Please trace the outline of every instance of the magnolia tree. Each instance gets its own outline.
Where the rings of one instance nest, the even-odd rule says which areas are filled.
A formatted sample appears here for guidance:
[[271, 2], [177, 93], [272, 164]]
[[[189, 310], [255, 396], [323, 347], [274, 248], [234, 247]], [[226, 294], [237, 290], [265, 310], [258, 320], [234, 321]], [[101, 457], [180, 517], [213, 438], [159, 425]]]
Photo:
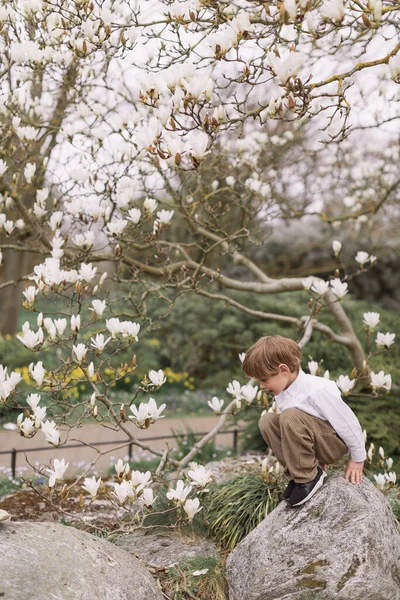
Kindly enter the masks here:
[[[229, 415], [262, 397], [254, 384], [229, 383], [227, 390], [234, 398], [225, 407], [219, 398], [210, 399], [210, 407], [221, 415], [217, 426], [178, 462], [165, 451], [154, 451], [136, 438], [128, 421], [143, 429], [163, 416], [164, 407], [139, 395], [153, 393], [166, 381], [161, 371], [150, 371], [127, 407], [110, 399], [105, 369], [114, 370], [114, 382], [136, 368], [135, 358], [117, 371], [110, 359], [138, 342], [141, 324], [116, 310], [104, 288], [107, 274], [115, 294], [140, 283], [146, 293], [172, 289], [177, 294], [193, 291], [213, 300], [222, 300], [261, 319], [290, 323], [297, 328], [299, 345], [304, 347], [315, 329], [348, 349], [354, 371], [336, 380], [344, 395], [369, 377], [373, 395], [391, 388], [390, 374], [369, 372], [370, 358], [393, 344], [394, 334], [378, 331], [378, 313], [364, 313], [368, 350], [361, 344], [340, 302], [352, 276], [369, 268], [376, 260], [361, 248], [349, 270], [340, 260], [341, 243], [333, 242], [338, 265], [328, 282], [317, 278], [273, 278], [252, 259], [250, 244], [262, 240], [266, 221], [315, 213], [334, 223], [371, 214], [395, 194], [399, 185], [394, 144], [399, 105], [395, 102], [400, 73], [398, 3], [376, 0], [360, 5], [331, 0], [320, 3], [286, 0], [282, 3], [240, 2], [107, 2], [26, 0], [0, 3], [0, 41], [3, 53], [1, 74], [1, 238], [5, 306], [15, 304], [13, 289], [22, 281], [31, 280], [24, 292], [24, 307], [33, 312], [41, 295], [54, 301], [51, 313], [38, 315], [35, 329], [26, 321], [18, 339], [33, 352], [57, 346], [60, 368], [50, 369], [40, 361], [29, 365], [34, 388], [23, 401], [18, 394], [19, 375], [2, 367], [0, 381], [1, 402], [24, 410], [17, 419], [21, 434], [31, 438], [40, 430], [54, 447], [67, 443], [70, 428], [86, 416], [113, 430], [122, 429], [130, 441], [161, 458], [155, 474], [134, 472], [119, 461], [111, 501], [124, 505], [134, 498], [145, 508], [153, 504], [152, 486], [170, 464], [190, 479], [179, 478], [169, 497], [191, 519], [200, 508], [195, 491], [207, 489], [211, 473], [192, 462], [198, 450], [224, 426]], [[356, 163], [347, 162], [348, 177], [355, 180], [346, 211], [325, 212], [323, 180], [311, 196], [305, 183], [311, 174], [308, 157], [320, 151], [321, 175], [335, 188], [335, 165], [343, 163], [341, 149], [356, 148]], [[256, 311], [232, 298], [228, 290], [245, 290], [264, 295], [305, 289], [309, 294], [309, 307], [302, 318]], [[290, 146], [295, 157], [297, 136], [307, 126], [303, 160], [261, 170], [265, 152]], [[73, 369], [93, 388], [76, 419], [76, 403], [70, 400]], [[380, 159], [368, 167], [368, 183], [375, 193], [363, 194], [360, 182], [366, 173], [364, 135], [373, 136]], [[49, 486], [64, 498], [69, 489], [61, 484], [68, 465], [56, 458], [49, 473]], [[86, 477], [88, 471], [74, 481], [95, 498], [102, 480]], [[335, 316], [336, 328], [328, 327], [321, 316], [325, 307]], [[174, 235], [174, 220], [186, 226], [181, 240]], [[219, 170], [212, 166], [216, 147], [223, 158]]]

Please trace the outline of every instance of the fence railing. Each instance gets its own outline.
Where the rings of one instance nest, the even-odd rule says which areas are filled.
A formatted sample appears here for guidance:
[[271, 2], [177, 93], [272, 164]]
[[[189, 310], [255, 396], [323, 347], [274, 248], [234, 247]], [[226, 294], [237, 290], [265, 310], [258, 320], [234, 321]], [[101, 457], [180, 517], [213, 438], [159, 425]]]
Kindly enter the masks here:
[[[0, 455], [11, 454], [11, 463], [10, 465], [13, 479], [16, 475], [17, 463], [17, 457], [18, 453], [23, 453], [28, 451], [30, 453], [36, 451], [63, 450], [80, 447], [87, 448], [88, 446], [82, 443], [78, 443], [74, 444], [69, 444], [58, 447], [51, 446], [35, 447], [26, 450], [13, 448], [10, 450], [0, 451]], [[140, 438], [139, 442], [146, 442], [182, 438], [192, 435], [196, 437], [200, 437], [208, 434], [210, 432], [190, 432], [190, 434], [186, 433], [152, 437]], [[133, 447], [135, 444], [129, 440], [124, 444], [120, 444], [121, 440], [110, 440], [106, 441], [98, 441], [90, 447], [105, 445], [117, 444], [120, 448], [128, 445], [128, 453], [129, 461], [131, 461], [133, 456]], [[242, 429], [231, 429], [231, 430], [218, 431], [218, 435], [233, 434], [233, 448], [236, 452], [238, 445], [238, 434], [246, 430]]]

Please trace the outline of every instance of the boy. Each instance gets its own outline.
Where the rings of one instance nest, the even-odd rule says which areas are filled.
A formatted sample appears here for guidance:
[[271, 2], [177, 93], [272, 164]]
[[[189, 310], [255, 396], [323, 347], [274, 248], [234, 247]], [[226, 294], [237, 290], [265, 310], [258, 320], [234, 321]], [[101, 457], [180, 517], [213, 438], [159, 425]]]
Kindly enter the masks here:
[[366, 457], [365, 447], [361, 427], [357, 418], [348, 405], [342, 400], [340, 392], [335, 383], [325, 378], [305, 374], [300, 368], [301, 350], [293, 340], [276, 335], [263, 337], [249, 349], [243, 362], [243, 369], [247, 375], [260, 381], [260, 389], [269, 391], [274, 395], [278, 413], [268, 412], [261, 417], [259, 425], [263, 438], [285, 470], [286, 474], [290, 480], [283, 497], [291, 507], [301, 506], [323, 485], [326, 474], [318, 464], [332, 464], [350, 451], [351, 458], [346, 468], [346, 480], [358, 484], [362, 483], [364, 461]]

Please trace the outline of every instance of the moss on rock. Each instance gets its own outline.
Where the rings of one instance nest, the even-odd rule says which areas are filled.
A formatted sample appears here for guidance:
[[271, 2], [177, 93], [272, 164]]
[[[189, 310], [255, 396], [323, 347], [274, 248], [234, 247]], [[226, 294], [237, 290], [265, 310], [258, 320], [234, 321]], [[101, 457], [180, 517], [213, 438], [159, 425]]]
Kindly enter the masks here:
[[354, 576], [357, 570], [361, 563], [360, 558], [359, 560], [358, 556], [353, 556], [353, 559], [351, 564], [349, 568], [340, 580], [337, 586], [337, 590], [340, 591], [344, 586], [349, 579]]

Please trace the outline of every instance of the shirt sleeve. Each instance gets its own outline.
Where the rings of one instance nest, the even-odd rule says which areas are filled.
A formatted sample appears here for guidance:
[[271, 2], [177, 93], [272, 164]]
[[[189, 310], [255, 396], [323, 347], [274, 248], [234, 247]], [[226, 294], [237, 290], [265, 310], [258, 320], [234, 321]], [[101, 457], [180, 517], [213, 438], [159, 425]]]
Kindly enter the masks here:
[[310, 402], [314, 407], [332, 426], [340, 437], [345, 443], [349, 449], [352, 460], [356, 462], [363, 462], [366, 458], [366, 453], [361, 426], [356, 416], [349, 406], [342, 399], [339, 389], [335, 385], [328, 388], [322, 388], [314, 392]]

